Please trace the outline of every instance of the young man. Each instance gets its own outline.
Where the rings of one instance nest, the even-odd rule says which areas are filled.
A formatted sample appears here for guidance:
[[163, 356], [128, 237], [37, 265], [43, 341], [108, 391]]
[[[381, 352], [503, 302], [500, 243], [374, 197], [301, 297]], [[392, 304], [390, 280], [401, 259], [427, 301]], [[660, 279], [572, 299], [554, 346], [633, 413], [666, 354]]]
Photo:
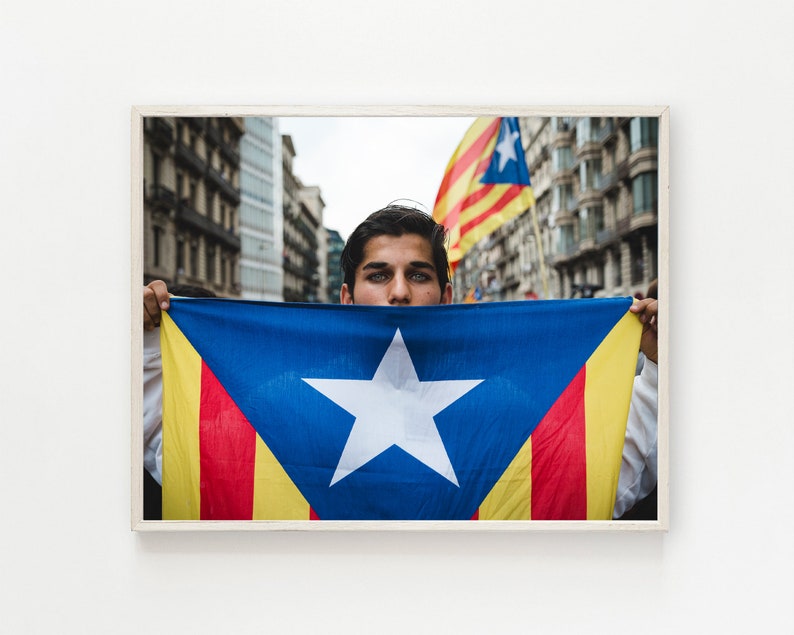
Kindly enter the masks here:
[[[407, 207], [392, 205], [372, 214], [356, 228], [347, 241], [341, 257], [344, 280], [340, 292], [340, 299], [343, 304], [409, 306], [449, 304], [452, 298], [444, 228], [423, 212]], [[637, 501], [645, 497], [656, 482], [657, 374], [657, 301], [652, 298], [634, 303], [630, 310], [636, 314], [644, 325], [641, 346], [642, 351], [652, 363], [635, 381], [614, 517], [619, 517]], [[156, 281], [144, 287], [144, 328], [149, 332], [159, 326], [161, 311], [169, 308], [169, 292], [164, 282]]]

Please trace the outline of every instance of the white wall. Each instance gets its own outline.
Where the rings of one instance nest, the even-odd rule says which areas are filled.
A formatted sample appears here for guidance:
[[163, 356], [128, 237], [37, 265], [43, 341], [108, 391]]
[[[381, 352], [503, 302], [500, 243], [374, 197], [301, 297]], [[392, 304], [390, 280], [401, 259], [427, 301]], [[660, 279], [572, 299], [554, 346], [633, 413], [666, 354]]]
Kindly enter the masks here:
[[[10, 633], [443, 632], [782, 632], [790, 629], [794, 448], [790, 402], [794, 340], [791, 335], [794, 131], [794, 4], [772, 0], [743, 3], [586, 1], [533, 3], [418, 0], [385, 3], [234, 0], [225, 3], [165, 2], [3, 2], [0, 32], [3, 95], [0, 140], [1, 265], [5, 286], [0, 335], [0, 501], [0, 630]], [[310, 104], [669, 104], [671, 108], [671, 528], [668, 534], [403, 534], [397, 533], [139, 534], [129, 531], [130, 107], [134, 104]]]

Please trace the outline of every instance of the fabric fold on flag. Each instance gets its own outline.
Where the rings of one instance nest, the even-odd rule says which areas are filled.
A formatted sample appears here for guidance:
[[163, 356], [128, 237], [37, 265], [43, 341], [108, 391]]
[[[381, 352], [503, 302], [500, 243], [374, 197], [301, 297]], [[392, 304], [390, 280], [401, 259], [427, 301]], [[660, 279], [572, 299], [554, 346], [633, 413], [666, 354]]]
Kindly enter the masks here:
[[163, 477], [164, 519], [179, 520], [332, 520], [611, 519], [641, 326], [630, 311], [631, 298], [466, 304], [429, 307], [388, 307], [288, 304], [227, 300], [174, 298], [160, 328], [163, 363]]

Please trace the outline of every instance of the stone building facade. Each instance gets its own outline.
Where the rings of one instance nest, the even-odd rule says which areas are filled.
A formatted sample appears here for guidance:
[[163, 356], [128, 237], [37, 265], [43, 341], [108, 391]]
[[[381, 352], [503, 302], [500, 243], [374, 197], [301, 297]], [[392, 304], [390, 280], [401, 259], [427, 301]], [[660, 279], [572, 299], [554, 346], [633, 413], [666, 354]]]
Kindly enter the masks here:
[[297, 155], [290, 135], [282, 135], [284, 251], [283, 256], [283, 292], [284, 302], [317, 302], [326, 295], [321, 279], [322, 271], [320, 259], [325, 250], [320, 247], [325, 242], [323, 236], [323, 213], [324, 205], [318, 187], [305, 187], [293, 170], [293, 159]]
[[144, 200], [143, 211], [144, 283], [161, 278], [171, 287], [180, 284], [199, 285], [225, 297], [240, 297], [239, 262], [241, 245], [239, 233], [239, 214], [240, 197], [239, 178], [240, 165], [239, 142], [244, 130], [242, 117], [144, 117]]

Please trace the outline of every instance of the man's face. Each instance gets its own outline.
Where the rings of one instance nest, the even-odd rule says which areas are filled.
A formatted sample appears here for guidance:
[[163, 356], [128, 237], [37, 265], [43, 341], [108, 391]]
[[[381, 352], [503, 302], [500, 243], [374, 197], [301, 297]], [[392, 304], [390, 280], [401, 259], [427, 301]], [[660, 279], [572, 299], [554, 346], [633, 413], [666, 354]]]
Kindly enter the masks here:
[[431, 246], [428, 240], [416, 234], [405, 234], [401, 236], [382, 235], [371, 239], [365, 244], [362, 261], [355, 272], [354, 297], [346, 283], [341, 286], [340, 299], [343, 304], [407, 306], [420, 305], [450, 304], [452, 297], [452, 287], [448, 282], [443, 293], [440, 288], [438, 273], [435, 268]]

